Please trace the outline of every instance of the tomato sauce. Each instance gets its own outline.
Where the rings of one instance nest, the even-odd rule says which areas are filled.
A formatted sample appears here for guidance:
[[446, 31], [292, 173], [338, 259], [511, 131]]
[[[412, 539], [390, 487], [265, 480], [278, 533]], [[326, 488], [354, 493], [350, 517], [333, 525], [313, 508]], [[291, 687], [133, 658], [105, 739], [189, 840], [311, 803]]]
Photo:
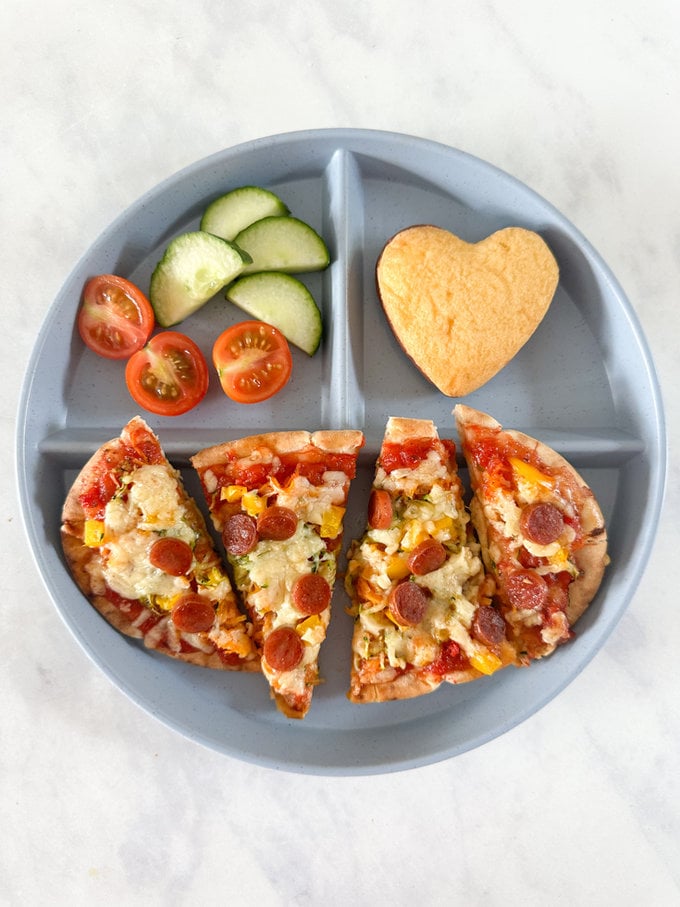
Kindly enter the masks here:
[[380, 456], [380, 464], [388, 474], [397, 469], [412, 469], [418, 466], [437, 445], [436, 439], [414, 439], [400, 443], [385, 443], [382, 448]]
[[[546, 473], [550, 472], [537, 455], [530, 449], [509, 438], [504, 437], [499, 433], [478, 428], [473, 430], [475, 436], [466, 444], [466, 451], [477, 467], [483, 471], [487, 471], [495, 466], [500, 462], [505, 462], [512, 458], [523, 460], [539, 471]], [[509, 463], [507, 467], [511, 470]]]
[[86, 519], [103, 519], [106, 506], [113, 496], [118, 486], [116, 479], [109, 473], [102, 473], [79, 496], [79, 502], [84, 512]]
[[132, 473], [139, 466], [163, 463], [165, 459], [158, 442], [144, 429], [139, 428], [131, 437], [132, 444], [120, 444], [106, 452], [97, 475], [79, 497], [79, 502], [87, 519], [103, 519], [106, 506], [120, 486], [121, 475]]
[[[270, 476], [282, 486], [296, 476], [303, 476], [313, 485], [317, 486], [323, 484], [323, 474], [328, 471], [341, 471], [350, 479], [354, 478], [356, 471], [356, 458], [353, 454], [311, 453], [301, 456], [282, 456], [274, 461], [250, 463], [235, 459], [225, 467], [224, 472], [219, 474], [219, 487], [232, 484], [245, 486], [249, 490], [257, 489], [265, 484]], [[218, 473], [218, 469], [213, 466], [213, 472]]]
[[135, 623], [145, 611], [148, 615], [141, 624], [137, 625], [137, 629], [145, 636], [161, 619], [161, 615], [154, 612], [147, 608], [138, 601], [126, 598], [107, 587], [104, 597], [120, 610], [131, 623]]
[[450, 640], [442, 644], [440, 653], [436, 661], [429, 665], [427, 669], [428, 673], [440, 676], [450, 673], [467, 670], [470, 666], [468, 658], [462, 651], [460, 647], [455, 641]]
[[473, 431], [473, 436], [466, 446], [466, 452], [482, 473], [481, 482], [483, 494], [490, 494], [499, 489], [511, 492], [515, 490], [516, 484], [513, 468], [509, 460], [515, 458], [523, 461], [542, 473], [551, 476], [555, 484], [554, 492], [557, 497], [561, 498], [566, 506], [561, 509], [564, 522], [574, 530], [575, 538], [571, 546], [572, 551], [579, 549], [584, 543], [583, 529], [579, 515], [579, 504], [582, 494], [571, 475], [566, 471], [547, 467], [539, 456], [532, 450], [511, 439], [503, 438], [499, 433], [476, 427]]

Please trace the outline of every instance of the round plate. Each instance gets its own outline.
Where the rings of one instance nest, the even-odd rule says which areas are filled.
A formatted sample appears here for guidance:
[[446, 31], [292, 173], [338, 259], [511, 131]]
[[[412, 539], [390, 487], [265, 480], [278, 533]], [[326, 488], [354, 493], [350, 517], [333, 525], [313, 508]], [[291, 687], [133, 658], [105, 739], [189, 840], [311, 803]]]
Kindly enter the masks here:
[[[377, 131], [321, 130], [275, 136], [230, 148], [188, 167], [147, 193], [106, 229], [77, 264], [50, 309], [37, 339], [22, 391], [17, 434], [18, 485], [27, 532], [39, 570], [59, 612], [81, 646], [122, 691], [159, 720], [208, 747], [251, 762], [287, 770], [323, 774], [364, 774], [409, 768], [451, 757], [505, 732], [539, 709], [570, 682], [602, 646], [629, 602], [647, 561], [660, 509], [665, 477], [665, 432], [660, 394], [650, 355], [633, 310], [606, 264], [578, 231], [548, 203], [514, 178], [465, 153], [422, 139]], [[405, 702], [358, 706], [348, 703], [351, 624], [341, 583], [337, 584], [329, 636], [321, 652], [322, 683], [304, 722], [291, 721], [276, 712], [262, 676], [199, 669], [156, 654], [113, 630], [79, 593], [64, 565], [59, 539], [61, 505], [72, 480], [91, 453], [138, 412], [125, 388], [121, 363], [100, 359], [83, 347], [74, 324], [85, 279], [99, 273], [119, 273], [146, 289], [152, 270], [172, 236], [197, 227], [202, 211], [213, 198], [246, 183], [265, 186], [279, 194], [296, 215], [322, 233], [332, 253], [330, 269], [304, 278], [322, 309], [326, 332], [320, 351], [312, 358], [294, 349], [294, 378], [279, 396], [256, 406], [238, 406], [224, 397], [213, 375], [207, 398], [195, 411], [174, 419], [143, 414], [202, 506], [202, 495], [188, 458], [203, 446], [265, 430], [360, 427], [367, 435], [345, 522], [345, 541], [363, 532], [367, 492], [388, 415], [432, 418], [443, 437], [455, 437], [451, 401], [429, 384], [404, 355], [386, 323], [375, 292], [374, 267], [382, 246], [397, 230], [416, 223], [435, 223], [473, 243], [509, 224], [537, 230], [550, 246], [560, 265], [560, 285], [547, 315], [528, 343], [502, 371], [465, 402], [549, 444], [569, 459], [594, 489], [608, 523], [611, 563], [596, 599], [578, 624], [575, 640], [541, 662]], [[214, 337], [244, 315], [219, 295], [181, 325], [209, 357]]]

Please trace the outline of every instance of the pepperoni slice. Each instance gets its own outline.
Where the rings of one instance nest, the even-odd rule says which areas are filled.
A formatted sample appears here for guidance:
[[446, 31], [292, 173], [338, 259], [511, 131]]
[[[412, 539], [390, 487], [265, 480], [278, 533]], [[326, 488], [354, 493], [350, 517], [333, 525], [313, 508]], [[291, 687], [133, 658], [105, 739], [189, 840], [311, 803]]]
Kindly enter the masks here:
[[434, 539], [430, 538], [424, 540], [411, 551], [407, 559], [410, 570], [413, 574], [420, 576], [424, 575], [440, 568], [444, 563], [446, 559], [446, 552], [442, 544]]
[[224, 547], [229, 554], [236, 556], [244, 555], [253, 549], [257, 541], [257, 528], [255, 519], [246, 513], [239, 512], [228, 517], [223, 529], [222, 536]]
[[410, 579], [398, 584], [393, 590], [389, 599], [389, 607], [397, 621], [402, 625], [415, 626], [423, 619], [429, 599], [423, 589]]
[[529, 504], [523, 508], [520, 518], [520, 528], [525, 537], [538, 544], [547, 545], [557, 540], [564, 530], [564, 520], [561, 511], [554, 505], [548, 502]]
[[291, 592], [294, 605], [303, 614], [309, 616], [319, 614], [330, 604], [332, 592], [330, 585], [322, 575], [317, 573], [311, 573], [300, 576], [293, 585]]
[[215, 618], [215, 611], [213, 605], [206, 599], [195, 593], [185, 593], [178, 601], [173, 608], [171, 614], [172, 620], [179, 631], [191, 633], [205, 632], [211, 629]]
[[297, 516], [291, 509], [277, 505], [273, 505], [262, 511], [257, 520], [257, 533], [261, 539], [284, 541], [290, 538], [295, 534], [298, 521]]
[[472, 624], [472, 630], [475, 637], [487, 646], [492, 646], [500, 644], [505, 637], [505, 623], [500, 613], [493, 607], [486, 605], [482, 605], [478, 609]]
[[368, 524], [373, 529], [388, 529], [391, 524], [393, 516], [393, 511], [392, 500], [389, 492], [383, 489], [373, 489], [369, 498], [368, 509]]
[[263, 648], [263, 656], [272, 669], [276, 671], [290, 671], [302, 661], [304, 646], [299, 636], [295, 630], [289, 627], [282, 626], [274, 630], [265, 640]]
[[541, 575], [529, 569], [518, 570], [509, 577], [506, 583], [506, 592], [509, 603], [514, 609], [528, 609], [539, 610], [545, 605], [548, 599], [548, 585]]
[[184, 540], [167, 536], [156, 540], [152, 546], [149, 555], [150, 563], [158, 569], [172, 576], [185, 576], [189, 571], [193, 561], [193, 553], [191, 548]]

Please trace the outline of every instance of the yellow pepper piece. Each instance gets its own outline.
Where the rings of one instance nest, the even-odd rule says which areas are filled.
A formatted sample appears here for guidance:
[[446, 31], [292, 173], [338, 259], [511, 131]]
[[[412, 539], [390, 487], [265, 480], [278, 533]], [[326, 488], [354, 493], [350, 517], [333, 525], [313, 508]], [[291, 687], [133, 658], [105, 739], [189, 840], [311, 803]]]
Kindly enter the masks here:
[[331, 505], [323, 514], [320, 532], [321, 538], [336, 539], [342, 530], [342, 523], [345, 512], [345, 508], [335, 505]]
[[95, 519], [90, 519], [85, 521], [84, 528], [84, 535], [83, 540], [85, 545], [90, 548], [100, 547], [104, 543], [105, 531], [105, 525], [104, 521]]
[[153, 605], [165, 611], [171, 611], [177, 601], [180, 597], [180, 593], [172, 596], [163, 596], [157, 595], [153, 596]]
[[247, 491], [247, 487], [242, 485], [230, 485], [222, 487], [220, 494], [220, 499], [229, 502], [235, 502], [241, 500], [243, 496]]
[[534, 467], [522, 460], [510, 457], [509, 461], [515, 473], [525, 480], [532, 484], [538, 485], [550, 489], [554, 487], [554, 478], [543, 473]]
[[569, 560], [569, 552], [567, 548], [561, 547], [557, 553], [550, 557], [550, 565], [555, 569], [569, 572], [575, 579], [579, 574], [579, 568]]
[[254, 645], [251, 639], [244, 633], [240, 633], [236, 639], [230, 639], [228, 644], [227, 651], [234, 653], [244, 658], [251, 654], [254, 650]]
[[420, 520], [409, 520], [406, 524], [404, 533], [400, 545], [403, 550], [410, 551], [417, 547], [418, 544], [430, 537], [427, 531]]
[[242, 495], [241, 500], [242, 508], [251, 516], [256, 517], [266, 508], [267, 504], [266, 499], [259, 496], [256, 491], [249, 491]]
[[295, 627], [296, 632], [302, 637], [308, 630], [314, 630], [322, 625], [319, 615], [313, 615], [298, 623]]
[[213, 587], [218, 585], [228, 578], [225, 573], [217, 566], [212, 566], [207, 575], [199, 579], [202, 586]]
[[481, 651], [470, 656], [470, 663], [472, 667], [486, 675], [491, 675], [497, 670], [502, 667], [502, 660], [492, 653], [487, 651]]
[[387, 567], [386, 570], [388, 577], [392, 580], [399, 580], [405, 578], [411, 572], [406, 559], [398, 555], [394, 554], [388, 557]]
[[451, 531], [454, 526], [454, 521], [452, 517], [448, 516], [444, 516], [434, 521], [434, 525], [435, 531], [440, 532]]
[[553, 565], [562, 565], [566, 566], [568, 559], [568, 550], [561, 546], [557, 553], [553, 555], [550, 559]]
[[296, 626], [295, 629], [303, 641], [309, 645], [319, 645], [325, 639], [325, 625], [319, 616], [315, 615], [306, 619]]

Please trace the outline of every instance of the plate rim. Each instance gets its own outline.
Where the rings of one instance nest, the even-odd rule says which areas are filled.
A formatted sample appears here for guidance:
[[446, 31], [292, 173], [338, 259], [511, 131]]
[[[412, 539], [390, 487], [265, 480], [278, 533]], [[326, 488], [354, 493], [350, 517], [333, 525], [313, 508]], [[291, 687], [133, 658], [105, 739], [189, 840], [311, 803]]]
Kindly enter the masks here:
[[[299, 773], [336, 776], [374, 774], [405, 770], [439, 762], [479, 747], [522, 723], [542, 709], [579, 675], [604, 645], [624, 614], [646, 570], [658, 529], [658, 517], [663, 506], [668, 470], [668, 443], [662, 391], [650, 347], [636, 312], [613, 271], [584, 234], [553, 205], [529, 186], [499, 167], [465, 151], [438, 141], [404, 133], [373, 129], [325, 128], [286, 132], [249, 140], [214, 152], [179, 169], [147, 190], [114, 218], [79, 257], [62, 282], [43, 319], [26, 366], [17, 407], [15, 442], [15, 471], [22, 522], [33, 558], [44, 586], [63, 622], [88, 657], [126, 697], [147, 713], [186, 738], [231, 757], [262, 766]], [[37, 543], [39, 538], [31, 513], [29, 490], [25, 468], [27, 464], [28, 409], [37, 363], [53, 322], [58, 315], [60, 297], [66, 285], [77, 275], [96, 247], [153, 199], [158, 198], [198, 167], [208, 167], [231, 155], [240, 156], [258, 147], [319, 140], [343, 147], [350, 141], [372, 141], [422, 146], [454, 158], [459, 155], [474, 167], [479, 167], [514, 186], [522, 194], [532, 196], [566, 231], [609, 285], [640, 349], [641, 359], [645, 365], [652, 394], [654, 435], [657, 443], [649, 453], [650, 491], [647, 519], [648, 528], [643, 544], [636, 552], [635, 568], [612, 619], [598, 636], [597, 644], [586, 651], [578, 666], [541, 700], [520, 711], [500, 730], [481, 734], [467, 744], [430, 754], [384, 762], [329, 766], [320, 762], [294, 763], [254, 753], [244, 753], [236, 747], [217, 743], [205, 735], [182, 726], [178, 721], [141, 700], [128, 681], [91, 649], [78, 627], [66, 616], [49, 581], [53, 567]]]

